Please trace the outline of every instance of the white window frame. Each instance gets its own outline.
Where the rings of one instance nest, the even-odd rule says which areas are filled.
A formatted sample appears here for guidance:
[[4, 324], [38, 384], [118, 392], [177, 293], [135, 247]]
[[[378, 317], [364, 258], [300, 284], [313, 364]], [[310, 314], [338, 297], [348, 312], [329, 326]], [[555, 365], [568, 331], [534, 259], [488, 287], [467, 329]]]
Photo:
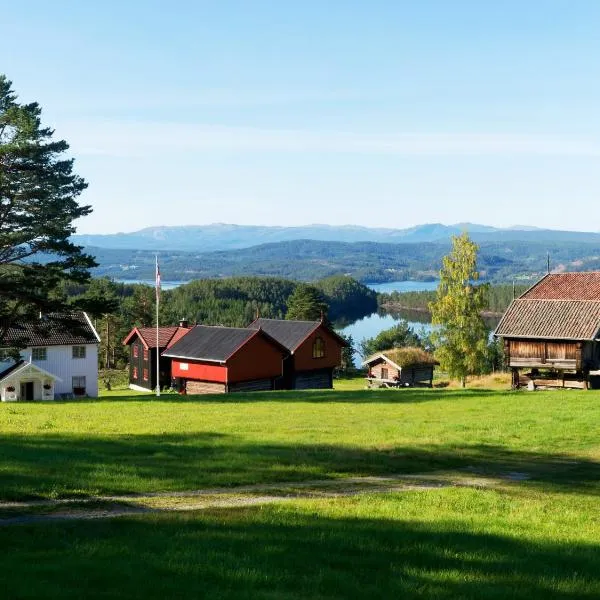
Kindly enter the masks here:
[[[32, 348], [32, 354], [31, 352], [32, 361], [46, 361], [47, 359], [47, 347], [36, 347]], [[38, 356], [35, 356], [37, 352]]]
[[[72, 376], [72, 389], [79, 388], [86, 388], [86, 376], [84, 375], [82, 376]], [[83, 383], [83, 385], [80, 384]]]
[[86, 346], [84, 345], [76, 345], [72, 346], [72, 358], [75, 359], [85, 359], [86, 357]]

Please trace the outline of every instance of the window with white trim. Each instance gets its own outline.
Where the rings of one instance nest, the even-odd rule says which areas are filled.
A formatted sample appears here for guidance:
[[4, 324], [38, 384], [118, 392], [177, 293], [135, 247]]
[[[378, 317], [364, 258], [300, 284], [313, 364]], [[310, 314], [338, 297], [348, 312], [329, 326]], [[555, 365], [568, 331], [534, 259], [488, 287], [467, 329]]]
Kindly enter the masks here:
[[47, 348], [45, 347], [39, 347], [35, 348], [32, 348], [32, 360], [40, 361], [44, 361], [47, 360]]
[[72, 388], [75, 393], [85, 393], [86, 383], [86, 376], [72, 376]]
[[86, 357], [86, 347], [84, 346], [73, 346], [72, 349], [72, 358], [75, 359], [85, 359]]

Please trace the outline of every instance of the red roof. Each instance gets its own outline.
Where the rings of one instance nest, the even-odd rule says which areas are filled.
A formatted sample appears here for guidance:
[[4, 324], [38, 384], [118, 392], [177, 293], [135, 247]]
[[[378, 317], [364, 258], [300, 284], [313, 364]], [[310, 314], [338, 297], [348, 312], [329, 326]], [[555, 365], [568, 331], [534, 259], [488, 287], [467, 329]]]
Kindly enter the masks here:
[[[158, 348], [168, 348], [190, 331], [191, 328], [176, 326], [158, 327]], [[125, 345], [129, 344], [136, 334], [140, 339], [146, 348], [155, 348], [157, 345], [157, 331], [155, 327], [135, 327], [122, 342]]]
[[600, 272], [579, 272], [572, 273], [548, 274], [521, 296], [522, 299], [539, 300], [560, 300], [583, 301], [600, 301]]

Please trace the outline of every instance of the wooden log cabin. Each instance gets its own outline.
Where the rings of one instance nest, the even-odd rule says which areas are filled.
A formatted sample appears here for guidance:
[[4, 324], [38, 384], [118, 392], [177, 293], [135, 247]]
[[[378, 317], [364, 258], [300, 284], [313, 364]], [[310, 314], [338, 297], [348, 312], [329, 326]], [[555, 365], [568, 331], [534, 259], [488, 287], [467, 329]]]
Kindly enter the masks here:
[[432, 355], [419, 348], [407, 347], [405, 348], [396, 348], [377, 353], [367, 358], [361, 365], [368, 368], [367, 381], [368, 387], [400, 387], [425, 386], [432, 387], [434, 367], [438, 364]]
[[565, 387], [588, 388], [592, 376], [594, 385], [600, 372], [600, 272], [549, 274], [512, 302], [496, 328], [495, 335], [503, 340], [506, 362], [512, 373], [512, 388], [524, 386]]

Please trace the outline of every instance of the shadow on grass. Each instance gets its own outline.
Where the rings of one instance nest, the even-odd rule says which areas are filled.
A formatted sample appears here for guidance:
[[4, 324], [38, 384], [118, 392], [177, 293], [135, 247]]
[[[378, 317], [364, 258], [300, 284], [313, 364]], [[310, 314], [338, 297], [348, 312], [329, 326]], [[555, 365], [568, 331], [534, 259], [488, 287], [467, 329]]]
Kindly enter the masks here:
[[326, 390], [278, 391], [243, 393], [195, 395], [183, 395], [171, 394], [163, 395], [159, 398], [150, 394], [139, 396], [128, 395], [125, 390], [122, 395], [103, 397], [96, 400], [87, 400], [87, 402], [119, 402], [128, 401], [147, 402], [158, 401], [162, 402], [211, 404], [216, 403], [262, 403], [275, 402], [290, 403], [294, 402], [309, 403], [350, 403], [357, 404], [380, 403], [416, 403], [432, 401], [441, 401], [450, 399], [457, 400], [480, 397], [479, 398], [503, 397], [510, 393], [516, 396], [519, 392], [497, 390], [475, 389], [454, 390], [423, 388], [398, 388], [396, 389], [347, 390]]
[[333, 518], [280, 507], [213, 510], [196, 514], [125, 518], [105, 522], [49, 523], [0, 529], [0, 544], [11, 550], [2, 557], [5, 588], [20, 598], [239, 598], [371, 598], [378, 599], [401, 598], [594, 598], [600, 594], [598, 570], [599, 544], [553, 543], [545, 539], [530, 540], [476, 531], [478, 526], [460, 521], [428, 523], [409, 522], [398, 519]]
[[194, 434], [168, 434], [91, 437], [50, 434], [0, 436], [0, 494], [3, 499], [121, 494], [173, 490], [192, 490], [200, 488], [333, 478], [346, 475], [354, 476], [423, 473], [439, 470], [462, 470], [494, 476], [518, 472], [553, 489], [566, 489], [598, 494], [600, 478], [600, 463], [557, 454], [517, 451], [494, 445], [437, 445], [382, 448], [361, 448], [343, 445], [254, 443], [238, 436], [213, 433]]

